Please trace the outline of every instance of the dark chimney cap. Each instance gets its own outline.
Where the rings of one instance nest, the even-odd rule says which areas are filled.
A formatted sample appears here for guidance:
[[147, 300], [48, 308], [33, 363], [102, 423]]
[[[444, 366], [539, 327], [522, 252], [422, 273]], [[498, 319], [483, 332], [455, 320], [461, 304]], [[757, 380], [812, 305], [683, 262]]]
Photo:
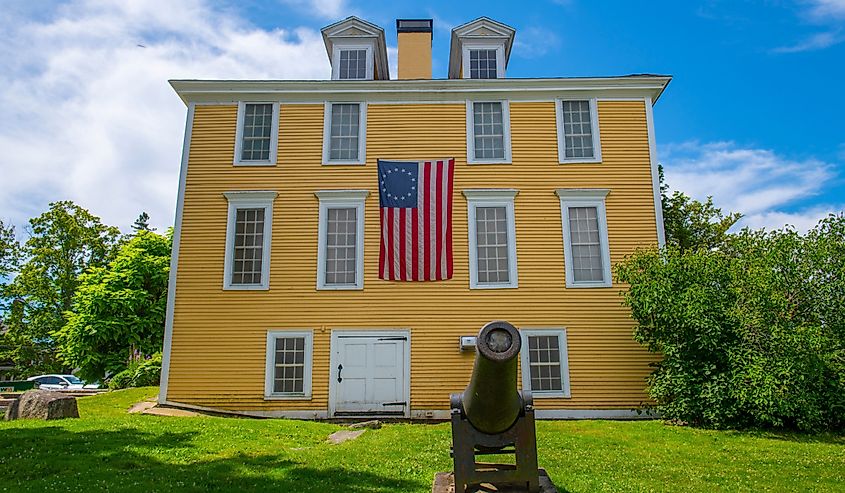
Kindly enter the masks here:
[[433, 33], [433, 19], [397, 19], [396, 21], [397, 33], [410, 32], [420, 32]]

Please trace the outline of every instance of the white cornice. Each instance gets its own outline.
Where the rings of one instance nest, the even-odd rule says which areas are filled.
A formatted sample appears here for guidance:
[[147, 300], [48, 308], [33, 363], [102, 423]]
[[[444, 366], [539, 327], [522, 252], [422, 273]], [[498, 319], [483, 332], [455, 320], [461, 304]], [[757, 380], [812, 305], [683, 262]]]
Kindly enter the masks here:
[[600, 93], [604, 97], [650, 97], [655, 102], [671, 80], [670, 76], [652, 75], [591, 78], [512, 79], [468, 79], [337, 81], [330, 80], [308, 81], [260, 80], [253, 81], [239, 80], [171, 80], [170, 84], [185, 103], [231, 102], [245, 100], [322, 101], [340, 98], [352, 100], [425, 101], [466, 100], [476, 94], [503, 99], [540, 99], [560, 97], [560, 92], [572, 93], [583, 93], [595, 96]]

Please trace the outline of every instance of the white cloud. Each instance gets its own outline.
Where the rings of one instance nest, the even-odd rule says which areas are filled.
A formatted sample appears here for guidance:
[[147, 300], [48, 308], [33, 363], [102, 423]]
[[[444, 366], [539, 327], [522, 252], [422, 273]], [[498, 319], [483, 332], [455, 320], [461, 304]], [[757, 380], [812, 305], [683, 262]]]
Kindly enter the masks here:
[[809, 15], [818, 19], [845, 18], [845, 0], [810, 0], [806, 2], [809, 7]]
[[327, 79], [329, 66], [319, 32], [306, 28], [266, 31], [250, 25], [231, 13], [212, 8], [203, 0], [171, 2], [74, 0], [47, 13], [40, 12], [37, 20], [21, 11], [0, 17], [0, 65], [5, 67], [0, 73], [0, 182], [0, 215], [21, 227], [28, 218], [42, 212], [50, 201], [72, 199], [110, 223], [125, 229], [143, 209], [151, 214], [153, 224], [161, 228], [173, 221], [186, 108], [166, 82], [174, 78], [275, 79]]
[[560, 44], [560, 39], [556, 33], [548, 29], [537, 26], [530, 26], [519, 31], [515, 37], [513, 54], [528, 59], [541, 57], [550, 51], [558, 48]]
[[845, 33], [840, 29], [817, 33], [795, 44], [776, 48], [771, 51], [775, 53], [793, 53], [823, 49], [840, 43], [845, 41]]
[[346, 17], [345, 13], [347, 9], [346, 0], [279, 0], [284, 4], [294, 7], [313, 16], [327, 18]]
[[833, 164], [810, 158], [798, 160], [786, 158], [767, 149], [743, 148], [732, 142], [701, 143], [693, 141], [680, 144], [669, 145], [661, 148], [660, 156], [664, 166], [667, 183], [675, 190], [679, 190], [698, 200], [705, 200], [707, 196], [713, 196], [714, 204], [725, 212], [740, 212], [745, 216], [737, 226], [777, 228], [791, 223], [803, 231], [829, 212], [843, 209], [843, 205], [817, 206], [795, 212], [795, 204], [820, 193], [827, 183], [835, 176]]

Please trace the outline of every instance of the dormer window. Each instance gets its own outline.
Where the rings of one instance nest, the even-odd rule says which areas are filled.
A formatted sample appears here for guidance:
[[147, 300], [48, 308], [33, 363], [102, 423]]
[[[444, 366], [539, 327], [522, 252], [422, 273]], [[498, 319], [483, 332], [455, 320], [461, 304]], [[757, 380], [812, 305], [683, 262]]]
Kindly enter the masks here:
[[387, 51], [383, 29], [362, 19], [353, 16], [323, 28], [321, 31], [332, 68], [332, 80], [386, 80], [390, 79], [387, 57]]
[[462, 78], [469, 79], [493, 79], [504, 78], [513, 43], [515, 32], [513, 28], [488, 18], [483, 17], [452, 29], [449, 68], [448, 74], [450, 79]]
[[345, 80], [355, 80], [368, 79], [367, 63], [368, 58], [366, 49], [347, 49], [339, 48], [339, 70], [338, 79]]
[[469, 49], [469, 78], [474, 79], [494, 79], [498, 77], [497, 62], [497, 49]]

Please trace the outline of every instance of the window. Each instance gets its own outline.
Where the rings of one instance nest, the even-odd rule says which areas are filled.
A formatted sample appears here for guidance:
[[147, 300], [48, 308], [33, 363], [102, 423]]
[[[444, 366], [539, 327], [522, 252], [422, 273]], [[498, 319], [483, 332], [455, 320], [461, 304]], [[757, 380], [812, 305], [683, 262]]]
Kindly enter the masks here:
[[269, 288], [269, 265], [272, 218], [272, 205], [277, 193], [272, 191], [238, 191], [223, 193], [229, 202], [226, 244], [226, 254], [224, 268], [224, 289], [254, 289], [265, 290]]
[[366, 190], [325, 190], [314, 193], [320, 200], [319, 211], [317, 289], [363, 289], [364, 208], [365, 199], [370, 193]]
[[463, 78], [478, 79], [491, 79], [504, 78], [505, 74], [505, 43], [501, 40], [490, 40], [486, 41], [479, 40], [472, 42], [463, 44], [461, 50], [462, 63], [461, 68]]
[[350, 79], [367, 79], [367, 49], [341, 49], [339, 61], [339, 79], [343, 80]]
[[511, 159], [511, 150], [509, 120], [509, 109], [507, 101], [493, 101], [489, 102], [467, 102], [467, 133], [468, 163], [509, 163]]
[[366, 108], [365, 103], [327, 103], [325, 113], [324, 144], [324, 164], [364, 164]]
[[339, 43], [335, 40], [332, 51], [332, 80], [371, 80], [374, 78], [373, 45], [364, 43], [348, 44], [350, 43]]
[[570, 387], [568, 365], [567, 338], [565, 329], [541, 329], [535, 330], [525, 329], [520, 331], [523, 339], [521, 352], [522, 366], [522, 384], [523, 388], [531, 391], [534, 397], [570, 397]]
[[470, 61], [470, 65], [469, 78], [474, 79], [493, 79], [497, 78], [497, 49], [469, 49]]
[[240, 102], [238, 106], [235, 153], [234, 165], [274, 165], [276, 160], [278, 137], [279, 103], [250, 103]]
[[498, 288], [514, 288], [518, 286], [513, 202], [517, 191], [512, 189], [475, 189], [463, 191], [468, 203], [468, 217], [470, 272], [470, 289]]
[[294, 331], [276, 330], [267, 332], [267, 343], [265, 389], [265, 399], [283, 398], [311, 398], [313, 335], [311, 331]]
[[575, 288], [582, 287], [610, 287], [612, 283], [605, 208], [605, 198], [610, 191], [603, 189], [557, 189], [556, 194], [560, 197], [561, 206], [565, 264], [566, 286]]
[[597, 104], [595, 99], [589, 100], [557, 100], [556, 107], [558, 134], [559, 158], [560, 163], [595, 162], [601, 162], [600, 140], [597, 116]]

